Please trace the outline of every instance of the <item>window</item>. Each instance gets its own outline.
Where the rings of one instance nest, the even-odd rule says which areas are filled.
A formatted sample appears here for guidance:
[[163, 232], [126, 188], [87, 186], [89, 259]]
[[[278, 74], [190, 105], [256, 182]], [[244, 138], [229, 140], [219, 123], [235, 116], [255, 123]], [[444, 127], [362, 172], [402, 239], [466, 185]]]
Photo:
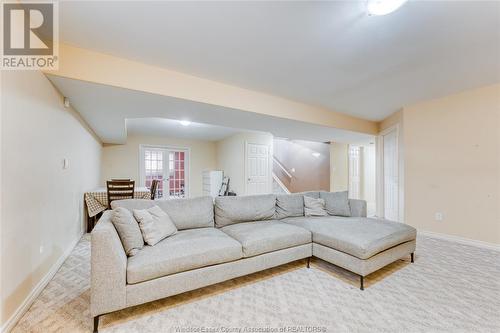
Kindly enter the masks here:
[[157, 198], [161, 199], [176, 198], [183, 198], [188, 196], [188, 162], [189, 150], [187, 149], [154, 146], [140, 145], [140, 162], [141, 182], [143, 186], [150, 187], [153, 179], [160, 180], [158, 185], [157, 194]]

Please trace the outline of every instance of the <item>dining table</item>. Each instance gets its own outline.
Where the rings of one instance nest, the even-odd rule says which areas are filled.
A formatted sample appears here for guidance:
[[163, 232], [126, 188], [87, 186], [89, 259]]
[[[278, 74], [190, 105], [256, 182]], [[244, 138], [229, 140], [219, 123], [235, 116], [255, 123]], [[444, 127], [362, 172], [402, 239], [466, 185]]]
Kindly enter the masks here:
[[[88, 231], [90, 231], [95, 223], [95, 219], [97, 215], [109, 208], [108, 207], [107, 188], [105, 187], [99, 187], [92, 190], [88, 191], [84, 193], [84, 198], [88, 219]], [[150, 199], [151, 197], [150, 189], [146, 187], [134, 187], [134, 199]]]

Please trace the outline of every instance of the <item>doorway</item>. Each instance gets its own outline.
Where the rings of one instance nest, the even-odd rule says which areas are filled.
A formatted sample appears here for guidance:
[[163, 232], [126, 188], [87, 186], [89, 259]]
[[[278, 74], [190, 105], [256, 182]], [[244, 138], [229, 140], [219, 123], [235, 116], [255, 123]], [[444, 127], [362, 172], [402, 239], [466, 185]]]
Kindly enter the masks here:
[[271, 193], [271, 175], [269, 159], [270, 158], [269, 153], [270, 147], [267, 145], [250, 143], [246, 142], [246, 159], [245, 163], [246, 177], [246, 194], [249, 195]]
[[140, 173], [141, 185], [150, 188], [153, 179], [159, 180], [156, 197], [159, 199], [180, 198], [184, 198], [189, 196], [188, 178], [189, 174], [189, 149], [185, 148], [140, 145]]
[[382, 132], [379, 138], [380, 164], [380, 173], [379, 178], [380, 186], [379, 191], [381, 204], [379, 208], [380, 211], [378, 215], [383, 217], [386, 219], [396, 221], [401, 221], [400, 214], [400, 195], [399, 162], [399, 130], [397, 125]]

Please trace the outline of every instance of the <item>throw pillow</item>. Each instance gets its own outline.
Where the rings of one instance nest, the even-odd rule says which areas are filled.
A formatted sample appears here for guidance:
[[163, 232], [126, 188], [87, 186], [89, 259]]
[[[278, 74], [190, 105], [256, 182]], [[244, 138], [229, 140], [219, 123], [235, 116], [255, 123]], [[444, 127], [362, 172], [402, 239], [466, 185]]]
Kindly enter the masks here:
[[134, 218], [129, 210], [122, 207], [120, 207], [113, 210], [111, 216], [111, 221], [116, 229], [121, 241], [125, 251], [128, 256], [134, 256], [138, 251], [142, 249], [144, 245], [144, 241], [142, 236], [141, 231], [137, 222]]
[[305, 216], [327, 216], [327, 212], [325, 209], [325, 202], [324, 200], [320, 198], [316, 199], [308, 196], [304, 196], [304, 212]]
[[171, 220], [167, 213], [166, 213], [157, 206], [154, 206], [148, 209], [138, 210], [134, 210], [134, 216], [137, 220], [145, 242], [149, 245], [153, 246], [163, 239], [176, 233], [177, 229], [175, 225]]
[[349, 217], [351, 216], [351, 213], [348, 196], [348, 191], [341, 192], [320, 192], [320, 198], [325, 199], [326, 209], [329, 215]]

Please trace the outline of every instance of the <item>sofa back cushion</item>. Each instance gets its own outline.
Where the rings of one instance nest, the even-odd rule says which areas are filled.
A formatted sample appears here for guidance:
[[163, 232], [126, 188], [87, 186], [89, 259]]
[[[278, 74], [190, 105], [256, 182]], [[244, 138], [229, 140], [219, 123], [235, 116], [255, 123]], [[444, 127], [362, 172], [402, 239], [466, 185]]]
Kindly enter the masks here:
[[184, 199], [160, 200], [132, 199], [114, 201], [110, 204], [113, 209], [117, 207], [123, 207], [132, 211], [135, 209], [147, 209], [157, 205], [165, 212], [166, 212], [179, 230], [207, 227], [214, 227], [214, 222], [213, 199], [209, 196], [203, 196], [205, 197], [200, 197]]
[[282, 219], [287, 217], [291, 217], [304, 216], [304, 196], [298, 192], [293, 194], [287, 194], [277, 195], [276, 200], [276, 206], [275, 219]]
[[311, 197], [316, 199], [320, 198], [320, 193], [322, 192], [318, 191], [307, 191], [303, 192], [296, 193], [298, 194], [302, 194], [302, 195]]
[[272, 194], [267, 194], [263, 195], [239, 196], [233, 196], [219, 197], [215, 198], [215, 223], [217, 227], [221, 227], [237, 223], [254, 221], [267, 220], [273, 219], [275, 214], [276, 200], [276, 195]]
[[348, 191], [341, 192], [320, 192], [320, 198], [325, 199], [325, 204], [326, 210], [329, 215], [338, 216], [350, 217], [351, 213], [348, 196]]
[[281, 219], [289, 217], [293, 217], [304, 216], [304, 195], [313, 198], [318, 199], [320, 194], [317, 192], [309, 191], [311, 192], [304, 192], [288, 194], [277, 195], [276, 200], [276, 208], [275, 219]]

